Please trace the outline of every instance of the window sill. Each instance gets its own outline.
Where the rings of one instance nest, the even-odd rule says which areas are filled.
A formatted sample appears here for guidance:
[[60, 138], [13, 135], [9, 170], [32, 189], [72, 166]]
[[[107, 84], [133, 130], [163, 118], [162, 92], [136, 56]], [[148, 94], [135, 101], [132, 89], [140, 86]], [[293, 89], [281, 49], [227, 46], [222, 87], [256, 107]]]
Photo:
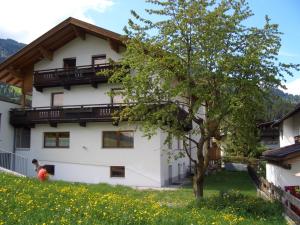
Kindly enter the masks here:
[[30, 151], [30, 148], [17, 148], [14, 150], [19, 151]]

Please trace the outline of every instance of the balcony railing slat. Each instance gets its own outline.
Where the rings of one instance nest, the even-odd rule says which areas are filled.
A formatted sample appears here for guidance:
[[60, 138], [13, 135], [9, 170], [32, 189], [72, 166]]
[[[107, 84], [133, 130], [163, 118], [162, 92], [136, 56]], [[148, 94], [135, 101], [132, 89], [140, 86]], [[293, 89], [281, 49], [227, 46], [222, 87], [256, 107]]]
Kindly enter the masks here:
[[45, 70], [39, 70], [34, 72], [34, 80], [33, 85], [37, 88], [42, 88], [58, 86], [69, 85], [76, 85], [81, 84], [98, 83], [107, 82], [108, 78], [109, 77], [105, 76], [97, 75], [98, 72], [107, 70], [112, 69], [112, 65], [108, 64], [95, 65], [97, 66], [90, 65], [84, 66], [80, 66], [73, 68], [61, 68]]

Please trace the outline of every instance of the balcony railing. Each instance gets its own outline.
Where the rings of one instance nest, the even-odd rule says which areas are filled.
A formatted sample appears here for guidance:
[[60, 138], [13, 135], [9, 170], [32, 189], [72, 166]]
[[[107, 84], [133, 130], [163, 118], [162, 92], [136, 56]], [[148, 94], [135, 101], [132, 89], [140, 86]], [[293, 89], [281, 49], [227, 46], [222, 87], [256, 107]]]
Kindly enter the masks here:
[[73, 85], [92, 84], [91, 85], [96, 88], [99, 83], [104, 83], [108, 81], [108, 76], [101, 75], [97, 74], [97, 73], [113, 69], [111, 64], [102, 64], [100, 65], [92, 65], [80, 66], [72, 68], [60, 68], [45, 70], [39, 70], [34, 72], [33, 80], [33, 84], [37, 91], [43, 91], [43, 88], [52, 87], [62, 86], [66, 89], [71, 89], [69, 88]]
[[[86, 126], [86, 122], [109, 122], [118, 123], [118, 112], [119, 112], [126, 107], [134, 105], [133, 103], [131, 104], [108, 104], [86, 105], [74, 105], [58, 107], [41, 107], [22, 109], [19, 108], [10, 110], [10, 124], [15, 127], [33, 127], [37, 124], [49, 124], [54, 127], [56, 127], [58, 123], [78, 123], [82, 126]], [[179, 110], [177, 115], [179, 120], [186, 118], [187, 114], [180, 106]], [[191, 123], [184, 128], [187, 130], [191, 129]], [[170, 103], [166, 102], [159, 104], [162, 106]], [[149, 104], [154, 107], [156, 105]]]
[[36, 124], [49, 124], [55, 127], [59, 123], [78, 123], [83, 126], [85, 126], [86, 122], [108, 122], [113, 121], [113, 117], [116, 112], [121, 110], [126, 106], [122, 104], [115, 105], [109, 104], [101, 104], [99, 105], [91, 105], [69, 106], [57, 107], [53, 108], [45, 107], [41, 107], [26, 109], [12, 109], [10, 112], [10, 124], [16, 127], [21, 127], [25, 126], [28, 127], [32, 127]]

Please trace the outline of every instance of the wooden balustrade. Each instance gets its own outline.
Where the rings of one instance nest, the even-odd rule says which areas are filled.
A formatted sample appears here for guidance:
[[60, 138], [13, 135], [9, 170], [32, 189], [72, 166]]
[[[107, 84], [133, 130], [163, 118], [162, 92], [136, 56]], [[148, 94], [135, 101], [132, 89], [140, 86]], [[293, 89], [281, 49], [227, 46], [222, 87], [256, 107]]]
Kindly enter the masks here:
[[17, 127], [22, 126], [27, 126], [31, 127], [37, 124], [44, 124], [46, 123], [54, 125], [58, 123], [72, 123], [77, 122], [84, 126], [86, 122], [106, 122], [113, 121], [113, 117], [117, 112], [122, 110], [126, 106], [122, 105], [109, 105], [102, 105], [80, 106], [70, 106], [51, 108], [35, 108], [22, 110], [20, 109], [14, 109], [10, 111], [10, 122], [13, 126]]
[[[109, 73], [113, 67], [112, 65], [108, 64], [103, 64], [99, 65], [94, 65], [80, 66], [72, 68], [61, 68], [46, 70], [40, 70], [34, 72], [33, 81], [33, 85], [38, 91], [42, 92], [43, 88], [52, 87], [62, 86], [66, 89], [70, 89], [72, 85], [76, 85], [89, 84], [96, 88], [99, 83], [104, 83], [108, 81]], [[105, 71], [108, 71], [107, 76], [98, 74]]]

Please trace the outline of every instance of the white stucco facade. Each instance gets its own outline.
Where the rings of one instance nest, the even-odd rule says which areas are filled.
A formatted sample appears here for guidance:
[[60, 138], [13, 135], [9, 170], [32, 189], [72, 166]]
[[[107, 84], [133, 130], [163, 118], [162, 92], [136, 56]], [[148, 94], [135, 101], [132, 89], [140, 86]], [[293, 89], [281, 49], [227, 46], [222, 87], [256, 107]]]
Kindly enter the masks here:
[[267, 180], [277, 186], [281, 187], [283, 190], [285, 186], [300, 186], [300, 176], [296, 176], [296, 174], [300, 173], [300, 158], [298, 158], [285, 162], [291, 165], [291, 169], [285, 169], [276, 165], [268, 163], [267, 162], [266, 169], [266, 176]]
[[[275, 185], [280, 187], [284, 189], [285, 186], [296, 186], [300, 185], [300, 156], [292, 159], [286, 160], [284, 162], [285, 165], [290, 165], [292, 169], [286, 169], [270, 162], [267, 163], [266, 168], [266, 176], [267, 180]], [[300, 113], [298, 112], [292, 116], [282, 121], [280, 125], [280, 147], [283, 147], [295, 144], [294, 137], [300, 135]]]
[[[158, 187], [168, 185], [170, 180], [175, 182], [184, 177], [189, 167], [189, 159], [185, 157], [176, 160], [172, 156], [170, 160], [168, 151], [177, 151], [177, 140], [174, 139], [172, 148], [170, 150], [164, 143], [166, 136], [162, 131], [158, 130], [156, 135], [149, 139], [143, 135], [139, 128], [138, 123], [131, 125], [124, 122], [116, 126], [109, 122], [88, 122], [84, 128], [77, 123], [58, 123], [56, 127], [52, 127], [48, 124], [38, 124], [31, 128], [31, 145], [28, 151], [17, 151], [17, 153], [29, 159], [27, 173], [31, 176], [37, 175], [31, 162], [34, 157], [39, 160], [41, 164], [55, 165], [55, 174], [50, 178], [56, 180], [62, 180], [76, 182], [117, 184], [133, 186]], [[63, 68], [63, 58], [76, 58], [76, 66], [88, 65], [92, 65], [92, 56], [102, 54], [106, 54], [107, 59], [110, 58], [117, 61], [121, 58], [121, 54], [116, 53], [109, 45], [108, 41], [87, 34], [85, 41], [78, 38], [71, 41], [53, 53], [53, 61], [43, 59], [34, 65], [34, 70], [39, 70]], [[66, 90], [62, 87], [58, 87], [44, 88], [42, 92], [36, 91], [33, 87], [32, 98], [32, 107], [50, 107], [51, 103], [52, 93], [63, 92], [63, 106], [99, 104], [111, 104], [111, 98], [108, 94], [115, 85], [107, 84], [99, 84], [96, 89], [90, 85], [77, 85], [71, 86], [70, 90]], [[134, 131], [134, 148], [104, 148], [102, 136], [104, 131], [129, 131]], [[44, 132], [69, 132], [69, 148], [44, 148]], [[110, 177], [110, 166], [125, 166], [125, 177]]]
[[294, 137], [300, 135], [300, 112], [297, 113], [291, 117], [288, 118], [283, 121], [280, 128], [281, 129], [280, 138], [280, 147], [282, 147], [290, 145], [295, 143]]
[[0, 126], [0, 150], [9, 152], [13, 152], [14, 144], [14, 128], [10, 125], [9, 120], [9, 110], [12, 108], [17, 108], [20, 106], [19, 105], [12, 103], [0, 100], [0, 113], [1, 117]]

